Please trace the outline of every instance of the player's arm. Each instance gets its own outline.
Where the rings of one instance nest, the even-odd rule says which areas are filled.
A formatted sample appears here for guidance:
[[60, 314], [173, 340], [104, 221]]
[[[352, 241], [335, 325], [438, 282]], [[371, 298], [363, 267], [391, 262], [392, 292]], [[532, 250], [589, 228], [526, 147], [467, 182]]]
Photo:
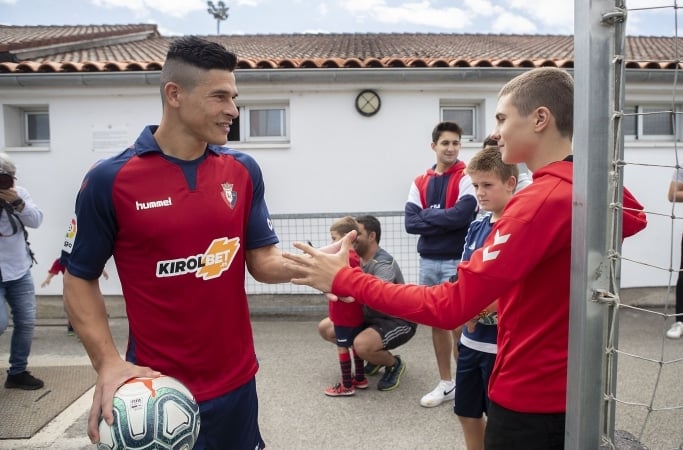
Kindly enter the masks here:
[[424, 210], [422, 214], [423, 220], [444, 231], [449, 231], [467, 228], [474, 218], [477, 207], [477, 203], [476, 198], [472, 195], [465, 195], [460, 197], [456, 203], [452, 207], [443, 209], [437, 209], [433, 208]]
[[424, 210], [422, 204], [420, 191], [415, 181], [410, 186], [408, 197], [404, 209], [404, 221], [406, 233], [420, 235], [436, 235], [444, 233], [444, 230], [424, 220], [422, 214]]
[[669, 186], [668, 195], [668, 200], [671, 202], [683, 202], [683, 184], [676, 181], [671, 181]]
[[404, 221], [406, 233], [426, 236], [443, 234], [446, 230], [431, 223], [424, 218], [423, 214], [425, 210], [420, 205], [410, 201], [408, 201], [405, 206], [404, 211]]
[[449, 208], [437, 209], [426, 209], [422, 214], [423, 220], [447, 231], [453, 231], [468, 227], [474, 218], [477, 207], [476, 193], [469, 176], [465, 176], [460, 180], [459, 187], [459, 197], [453, 206]]
[[245, 255], [247, 268], [249, 272], [257, 281], [265, 283], [282, 283], [290, 281], [294, 274], [291, 269], [287, 268], [281, 252], [276, 245], [269, 245], [267, 246], [249, 250], [246, 250]]
[[160, 373], [147, 367], [136, 366], [122, 359], [116, 347], [109, 325], [104, 300], [97, 280], [88, 280], [71, 275], [67, 270], [64, 274], [64, 301], [69, 320], [81, 340], [98, 375], [91, 409], [88, 418], [88, 435], [93, 443], [99, 442], [99, 419], [102, 415], [110, 425], [113, 421], [113, 397], [117, 388], [127, 380], [134, 377], [158, 377]]

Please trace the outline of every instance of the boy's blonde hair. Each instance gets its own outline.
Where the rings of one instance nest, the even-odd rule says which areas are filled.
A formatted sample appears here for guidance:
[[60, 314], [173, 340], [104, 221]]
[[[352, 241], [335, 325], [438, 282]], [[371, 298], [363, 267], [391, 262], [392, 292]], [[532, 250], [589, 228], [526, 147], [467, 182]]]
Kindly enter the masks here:
[[497, 146], [486, 146], [472, 157], [467, 164], [466, 173], [471, 174], [474, 172], [492, 172], [496, 174], [503, 183], [513, 176], [518, 180], [519, 174], [519, 170], [516, 164], [507, 164], [503, 162], [501, 153]]
[[339, 219], [333, 223], [330, 227], [330, 232], [335, 232], [342, 236], [353, 230], [358, 231], [358, 224], [352, 216], [346, 216]]
[[573, 78], [564, 70], [552, 67], [543, 67], [530, 70], [516, 77], [503, 86], [498, 97], [509, 95], [511, 103], [519, 112], [521, 116], [526, 117], [539, 107], [547, 107], [555, 118], [558, 131], [562, 136], [571, 138], [573, 133], [573, 93], [574, 87]]

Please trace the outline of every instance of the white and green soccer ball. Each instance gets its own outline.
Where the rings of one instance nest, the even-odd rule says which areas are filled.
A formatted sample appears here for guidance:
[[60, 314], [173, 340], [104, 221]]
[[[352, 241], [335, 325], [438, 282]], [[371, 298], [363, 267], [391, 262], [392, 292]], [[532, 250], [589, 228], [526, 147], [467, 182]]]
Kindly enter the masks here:
[[134, 378], [126, 382], [116, 391], [113, 402], [114, 422], [111, 427], [101, 418], [99, 427], [100, 435], [98, 450], [163, 450], [167, 449], [178, 450], [189, 450], [193, 448], [198, 436], [200, 425], [200, 418], [198, 405], [190, 391], [177, 379], [167, 376], [162, 376], [157, 378]]

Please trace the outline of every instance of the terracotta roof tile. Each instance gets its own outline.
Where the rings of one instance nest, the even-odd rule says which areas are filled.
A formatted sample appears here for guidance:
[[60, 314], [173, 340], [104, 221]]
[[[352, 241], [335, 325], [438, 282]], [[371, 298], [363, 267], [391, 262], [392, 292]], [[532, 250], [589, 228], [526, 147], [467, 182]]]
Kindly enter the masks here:
[[[524, 67], [553, 66], [569, 68], [574, 66], [573, 37], [566, 35], [527, 35], [416, 33], [338, 33], [334, 34], [278, 34], [205, 36], [205, 38], [220, 43], [238, 55], [238, 68], [260, 69], [320, 68], [447, 67]], [[0, 26], [0, 73], [47, 72], [139, 71], [158, 71], [162, 67], [166, 52], [174, 37], [160, 37], [155, 24], [123, 25], [46, 26], [28, 27]], [[641, 37], [627, 36], [627, 68], [645, 68], [674, 69], [683, 40], [666, 37]]]

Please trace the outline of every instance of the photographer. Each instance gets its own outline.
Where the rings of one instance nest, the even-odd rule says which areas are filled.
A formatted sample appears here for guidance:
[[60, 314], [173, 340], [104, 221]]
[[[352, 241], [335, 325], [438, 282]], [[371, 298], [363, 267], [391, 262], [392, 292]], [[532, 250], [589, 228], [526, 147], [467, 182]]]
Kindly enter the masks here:
[[43, 388], [44, 382], [33, 376], [26, 370], [34, 332], [36, 313], [36, 303], [34, 285], [30, 270], [33, 263], [33, 256], [27, 240], [26, 227], [36, 228], [42, 223], [43, 213], [33, 202], [30, 195], [26, 189], [15, 185], [16, 167], [7, 154], [0, 153], [0, 335], [4, 332], [8, 325], [7, 309], [3, 303], [8, 302], [11, 311], [14, 325], [11, 343], [8, 375], [4, 387], [31, 390]]

